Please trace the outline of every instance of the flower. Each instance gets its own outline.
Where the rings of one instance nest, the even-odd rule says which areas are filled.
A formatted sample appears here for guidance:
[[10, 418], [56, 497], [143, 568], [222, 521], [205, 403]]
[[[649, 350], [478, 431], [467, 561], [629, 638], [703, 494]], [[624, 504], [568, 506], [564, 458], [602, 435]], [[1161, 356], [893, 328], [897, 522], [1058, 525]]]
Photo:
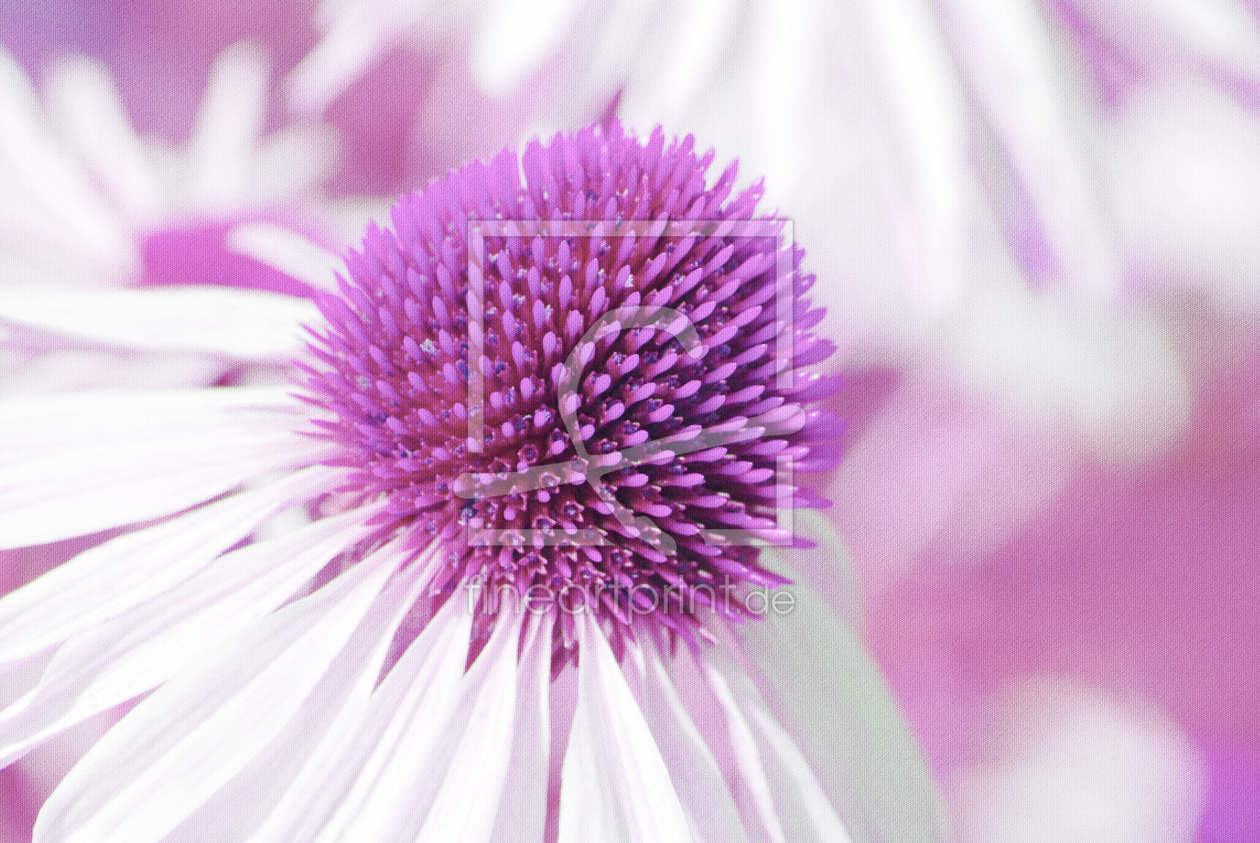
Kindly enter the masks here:
[[[241, 296], [225, 294], [219, 286], [253, 289], [253, 318], [286, 324], [309, 311], [310, 284], [333, 283], [332, 216], [320, 203], [319, 184], [334, 164], [336, 144], [327, 127], [309, 123], [262, 135], [269, 71], [262, 51], [243, 42], [224, 51], [213, 65], [191, 137], [182, 149], [156, 137], [140, 137], [127, 118], [112, 78], [99, 64], [82, 57], [61, 59], [49, 69], [45, 102], [38, 101], [25, 74], [8, 53], [0, 50], [0, 105], [7, 116], [0, 134], [0, 175], [8, 186], [0, 206], [0, 332], [8, 334], [4, 391], [47, 391], [110, 383], [120, 386], [192, 385], [212, 382], [252, 360], [284, 360], [295, 351], [291, 337], [283, 337], [279, 346], [263, 347], [254, 337], [268, 328], [242, 323]], [[126, 316], [144, 310], [199, 309], [204, 316], [197, 338], [137, 337]], [[93, 317], [101, 306], [121, 314], [108, 325]], [[279, 269], [271, 265], [278, 248], [290, 258]], [[139, 296], [136, 287], [166, 288], [153, 296]], [[54, 344], [46, 332], [61, 335]]]
[[1203, 800], [1204, 780], [1202, 765], [1185, 736], [1160, 713], [1115, 701], [1080, 683], [1041, 678], [1024, 681], [1008, 690], [991, 719], [988, 758], [962, 772], [956, 785], [959, 810], [958, 839], [978, 843], [1005, 841], [1108, 841], [1114, 843], [1179, 843], [1195, 839], [1195, 826]]
[[[191, 221], [244, 220], [271, 207], [318, 199], [318, 186], [335, 164], [336, 145], [327, 127], [309, 122], [263, 136], [269, 72], [265, 55], [256, 47], [242, 42], [222, 52], [211, 69], [191, 137], [182, 149], [154, 136], [139, 137], [123, 108], [118, 91], [106, 68], [83, 56], [61, 59], [49, 68], [44, 106], [36, 98], [22, 70], [6, 51], [1, 58], [6, 111], [10, 114], [1, 164], [15, 191], [6, 200], [27, 209], [26, 216], [6, 215], [6, 281], [72, 286], [136, 284], [146, 261], [144, 238]], [[147, 284], [175, 283], [171, 278], [149, 278]]]
[[[980, 717], [942, 689], [1049, 671], [1157, 702], [1205, 749], [1213, 779], [1201, 836], [1231, 840], [1256, 823], [1255, 793], [1257, 682], [1234, 665], [1255, 635], [1254, 613], [1236, 610], [1238, 572], [1250, 570], [1232, 550], [1247, 530], [1228, 521], [1248, 497], [1250, 453], [1203, 419], [1222, 390], [1240, 428], [1254, 428], [1255, 378], [1247, 364], [1256, 346], [1257, 74], [1260, 39], [1255, 10], [1239, 0], [1014, 0], [1004, 3], [856, 0], [847, 3], [683, 3], [679, 8], [715, 10], [708, 26], [682, 26], [664, 15], [636, 61], [636, 27], [605, 43], [577, 24], [549, 41], [560, 58], [512, 77], [513, 65], [483, 47], [502, 22], [486, 12], [470, 40], [470, 75], [480, 55], [529, 93], [554, 90], [537, 81], [594, 55], [625, 58], [616, 115], [703, 135], [770, 179], [769, 200], [790, 212], [824, 283], [814, 291], [842, 345], [835, 365], [875, 370], [849, 379], [890, 397], [855, 422], [845, 462], [826, 491], [882, 618], [872, 641], [903, 695], [932, 699], [917, 725], [925, 745], [958, 743]], [[532, 100], [541, 119], [572, 104], [606, 77], [588, 72], [559, 85], [560, 102]], [[1098, 671], [1114, 651], [1152, 675], [1135, 689], [1125, 670]], [[908, 657], [880, 647], [881, 632], [899, 640], [922, 628]], [[948, 636], [965, 608], [989, 591], [956, 641]], [[1174, 524], [1193, 538], [1145, 542]], [[1070, 653], [1068, 664], [1042, 665], [1043, 651]], [[976, 668], [973, 655], [994, 652], [993, 666]], [[1100, 622], [1080, 624], [1082, 599]], [[1032, 665], [1007, 655], [1014, 640]], [[938, 609], [945, 632], [923, 622]], [[386, 5], [360, 0], [326, 10]], [[441, 131], [422, 119], [416, 133]], [[676, 55], [695, 72], [678, 74]]]
[[[754, 218], [760, 185], [736, 192], [734, 165], [707, 186], [711, 154], [696, 159], [691, 138], [668, 144], [659, 130], [643, 143], [614, 122], [469, 165], [394, 206], [392, 231], [371, 227], [337, 292], [316, 295], [323, 320], [312, 320], [309, 355], [293, 362], [297, 386], [97, 392], [10, 398], [0, 405], [0, 438], [18, 444], [0, 459], [0, 533], [7, 545], [27, 545], [136, 524], [0, 600], [0, 659], [7, 682], [0, 712], [0, 764], [88, 717], [146, 694], [68, 773], [36, 820], [36, 841], [279, 840], [937, 840], [939, 829], [930, 783], [852, 629], [835, 621], [792, 566], [810, 557], [774, 548], [800, 542], [780, 519], [821, 501], [784, 474], [833, 465], [838, 421], [814, 405], [838, 386], [834, 377], [803, 371], [832, 352], [810, 329], [822, 315], [804, 297], [813, 282], [781, 221]], [[796, 521], [819, 535], [829, 575], [843, 572], [843, 552], [805, 512]]]

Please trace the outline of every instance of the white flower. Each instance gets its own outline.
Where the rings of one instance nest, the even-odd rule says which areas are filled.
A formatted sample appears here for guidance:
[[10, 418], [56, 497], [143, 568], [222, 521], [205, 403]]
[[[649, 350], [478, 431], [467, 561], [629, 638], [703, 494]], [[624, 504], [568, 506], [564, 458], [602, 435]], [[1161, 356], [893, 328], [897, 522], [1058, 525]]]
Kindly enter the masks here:
[[77, 287], [134, 284], [140, 271], [140, 238], [147, 233], [190, 219], [237, 218], [282, 203], [317, 199], [319, 186], [335, 164], [335, 139], [318, 123], [292, 127], [263, 137], [269, 73], [265, 57], [255, 48], [241, 43], [223, 52], [212, 67], [192, 135], [181, 149], [157, 137], [139, 137], [131, 125], [109, 72], [94, 61], [78, 57], [61, 60], [49, 67], [45, 105], [37, 100], [23, 71], [7, 52], [0, 53], [0, 89], [5, 119], [0, 150], [0, 173], [7, 185], [0, 228], [5, 244], [0, 271], [3, 282]]
[[[713, 841], [912, 843], [939, 839], [939, 819], [927, 775], [853, 629], [837, 622], [790, 565], [810, 557], [741, 546], [708, 531], [726, 523], [765, 537], [782, 532], [764, 514], [812, 501], [766, 466], [779, 460], [828, 462], [828, 415], [806, 410], [831, 381], [802, 373], [784, 395], [767, 345], [786, 325], [762, 305], [779, 246], [721, 244], [718, 237], [624, 240], [616, 250], [543, 241], [497, 246], [485, 268], [496, 297], [473, 309], [464, 228], [473, 212], [528, 213], [527, 221], [627, 207], [664, 214], [675, 205], [738, 221], [752, 214], [755, 191], [726, 202], [732, 171], [708, 189], [692, 147], [592, 130], [464, 169], [391, 212], [398, 236], [371, 228], [338, 296], [321, 296], [302, 387], [73, 392], [0, 401], [0, 536], [0, 547], [26, 546], [135, 525], [0, 600], [0, 765], [95, 714], [146, 694], [75, 766], [44, 805], [34, 831], [38, 843], [197, 841]], [[638, 307], [644, 295], [679, 308], [651, 345], [652, 329], [617, 327], [578, 342], [588, 323]], [[483, 448], [444, 435], [468, 420], [472, 390], [458, 364], [479, 366], [487, 388]], [[795, 516], [823, 545], [815, 576], [843, 576], [843, 551], [818, 519]], [[459, 486], [513, 478], [503, 456], [520, 452], [524, 485], [541, 459], [539, 485], [465, 496]], [[535, 531], [531, 544], [483, 546], [474, 531], [521, 520]], [[178, 335], [198, 314], [133, 314], [137, 334]], [[791, 333], [791, 369], [828, 352], [805, 328]], [[567, 365], [599, 366], [579, 392], [559, 389]], [[651, 283], [671, 257], [698, 261], [685, 277]], [[645, 596], [642, 583], [674, 584], [677, 606]], [[711, 341], [680, 356], [667, 343], [673, 335]], [[596, 457], [566, 437], [571, 415]], [[672, 449], [626, 456], [668, 434]], [[786, 576], [798, 581], [786, 599], [767, 601]], [[794, 298], [812, 281], [788, 265]], [[602, 489], [641, 518], [622, 520]], [[460, 344], [487, 341], [480, 365]], [[564, 538], [590, 524], [594, 545]], [[820, 316], [799, 298], [799, 320]], [[298, 328], [274, 322], [276, 341]], [[561, 347], [569, 364], [549, 365]]]
[[[211, 382], [244, 359], [283, 359], [295, 349], [291, 340], [264, 350], [255, 337], [276, 335], [243, 319], [288, 324], [311, 310], [305, 301], [265, 289], [270, 282], [286, 293], [307, 283], [331, 285], [335, 257], [303, 235], [334, 224], [321, 204], [319, 185], [335, 162], [335, 139], [327, 128], [313, 123], [262, 135], [269, 72], [263, 55], [243, 43], [226, 50], [214, 64], [190, 139], [181, 149], [155, 137], [139, 137], [126, 116], [113, 81], [101, 65], [83, 58], [64, 59], [49, 68], [45, 101], [38, 101], [24, 72], [7, 52], [0, 50], [0, 268], [0, 336], [7, 336], [7, 355], [0, 359], [4, 392], [53, 391], [91, 384], [182, 385]], [[228, 265], [228, 258], [262, 260], [252, 265], [254, 276], [225, 279], [233, 284], [261, 286], [247, 315], [239, 305], [240, 295], [225, 295], [205, 270]], [[197, 337], [139, 336], [129, 318], [155, 320], [172, 309], [202, 313], [202, 322], [183, 326]], [[265, 267], [279, 250], [290, 257], [278, 270]], [[96, 317], [101, 307], [121, 314], [110, 325]], [[167, 288], [142, 297], [135, 288], [141, 285]], [[63, 337], [53, 343], [49, 330]]]

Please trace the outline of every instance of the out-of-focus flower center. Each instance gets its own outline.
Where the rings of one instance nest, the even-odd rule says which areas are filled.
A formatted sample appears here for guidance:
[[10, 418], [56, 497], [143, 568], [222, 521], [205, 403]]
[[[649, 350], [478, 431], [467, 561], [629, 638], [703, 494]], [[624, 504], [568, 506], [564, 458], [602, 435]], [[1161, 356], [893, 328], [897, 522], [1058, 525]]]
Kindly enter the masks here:
[[738, 618], [743, 590], [783, 584], [759, 565], [756, 541], [791, 542], [776, 518], [782, 510], [816, 501], [790, 484], [792, 469], [811, 452], [811, 443], [836, 437], [835, 419], [807, 405], [835, 390], [834, 379], [794, 371], [828, 357], [833, 346], [807, 332], [823, 315], [801, 298], [814, 279], [795, 270], [803, 252], [780, 237], [779, 223], [753, 219], [759, 188], [729, 199], [736, 172], [732, 165], [706, 190], [705, 173], [711, 157], [697, 161], [688, 141], [666, 148], [658, 130], [645, 145], [613, 126], [528, 146], [521, 162], [507, 151], [488, 164], [472, 164], [398, 203], [392, 211], [393, 230], [370, 229], [361, 252], [350, 254], [343, 294], [319, 301], [329, 324], [310, 346], [321, 364], [307, 369], [312, 400], [336, 416], [320, 423], [326, 436], [340, 443], [358, 489], [388, 499], [388, 524], [421, 546], [439, 542], [446, 562], [440, 585], [473, 584], [486, 615], [505, 610], [503, 604], [596, 611], [615, 637], [646, 620], [690, 635], [704, 610]]

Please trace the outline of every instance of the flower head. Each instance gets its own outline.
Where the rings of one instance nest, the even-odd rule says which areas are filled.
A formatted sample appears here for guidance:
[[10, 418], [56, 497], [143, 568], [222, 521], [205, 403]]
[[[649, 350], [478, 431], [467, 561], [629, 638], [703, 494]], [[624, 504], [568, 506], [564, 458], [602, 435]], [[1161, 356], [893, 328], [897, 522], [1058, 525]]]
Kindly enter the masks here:
[[[447, 562], [436, 584], [445, 590], [478, 578], [488, 607], [504, 587], [539, 600], [583, 600], [617, 631], [630, 623], [624, 596], [655, 604], [651, 619], [690, 634], [698, 600], [730, 615], [739, 611], [715, 598], [720, 585], [776, 587], [785, 581], [757, 565], [758, 550], [742, 538], [784, 542], [774, 511], [798, 491], [785, 485], [794, 467], [811, 456], [811, 443], [839, 433], [831, 415], [804, 407], [835, 389], [835, 378], [793, 371], [830, 355], [833, 345], [803, 330], [822, 317], [801, 296], [815, 279], [796, 270], [802, 251], [789, 245], [780, 256], [779, 224], [757, 226], [762, 236], [747, 236], [758, 188], [731, 197], [734, 164], [706, 189], [705, 173], [712, 156], [697, 160], [689, 141], [667, 147], [659, 130], [644, 144], [614, 124], [527, 147], [521, 184], [516, 155], [506, 151], [489, 164], [475, 163], [399, 203], [392, 212], [397, 231], [370, 229], [361, 252], [352, 254], [342, 296], [325, 296], [320, 305], [329, 323], [311, 345], [323, 365], [307, 372], [313, 402], [334, 412], [335, 420], [317, 422], [340, 449], [337, 462], [356, 469], [347, 482], [366, 497], [389, 500], [381, 521], [419, 547], [440, 540]], [[835, 453], [813, 449], [813, 467]], [[776, 294], [789, 298], [788, 307], [776, 310]]]

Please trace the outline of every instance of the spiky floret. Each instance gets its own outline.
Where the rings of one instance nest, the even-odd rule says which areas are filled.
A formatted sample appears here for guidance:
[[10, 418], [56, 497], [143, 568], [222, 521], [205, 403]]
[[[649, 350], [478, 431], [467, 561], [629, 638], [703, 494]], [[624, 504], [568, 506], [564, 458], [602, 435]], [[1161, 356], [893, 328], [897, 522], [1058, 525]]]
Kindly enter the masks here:
[[[697, 160], [691, 136], [667, 145], [659, 128], [644, 143], [615, 124], [594, 127], [467, 166], [399, 201], [391, 212], [393, 231], [370, 227], [360, 251], [350, 252], [340, 294], [318, 298], [328, 324], [309, 344], [319, 363], [305, 369], [308, 399], [331, 412], [319, 434], [337, 442], [357, 493], [388, 499], [382, 525], [423, 547], [439, 542], [446, 562], [437, 586], [477, 583], [486, 622], [510, 595], [536, 610], [552, 603], [591, 605], [615, 644], [641, 625], [694, 633], [703, 609], [740, 620], [745, 589], [784, 583], [758, 564], [759, 549], [715, 534], [719, 529], [779, 540], [774, 507], [820, 505], [820, 498], [781, 483], [785, 466], [814, 471], [835, 463], [838, 420], [809, 405], [836, 390], [836, 377], [795, 371], [829, 357], [834, 346], [809, 332], [824, 315], [803, 297], [815, 279], [796, 270], [804, 251], [789, 243], [782, 254], [774, 236], [734, 236], [722, 225], [651, 231], [631, 221], [734, 221], [754, 219], [760, 183], [731, 197], [736, 175], [734, 163], [706, 188], [712, 152]], [[480, 221], [556, 221], [553, 227], [494, 225], [481, 254], [470, 254], [469, 237]], [[776, 309], [776, 293], [787, 293], [792, 320]], [[590, 221], [583, 236], [572, 236], [572, 222]], [[481, 426], [477, 421], [477, 394], [484, 396]]]

